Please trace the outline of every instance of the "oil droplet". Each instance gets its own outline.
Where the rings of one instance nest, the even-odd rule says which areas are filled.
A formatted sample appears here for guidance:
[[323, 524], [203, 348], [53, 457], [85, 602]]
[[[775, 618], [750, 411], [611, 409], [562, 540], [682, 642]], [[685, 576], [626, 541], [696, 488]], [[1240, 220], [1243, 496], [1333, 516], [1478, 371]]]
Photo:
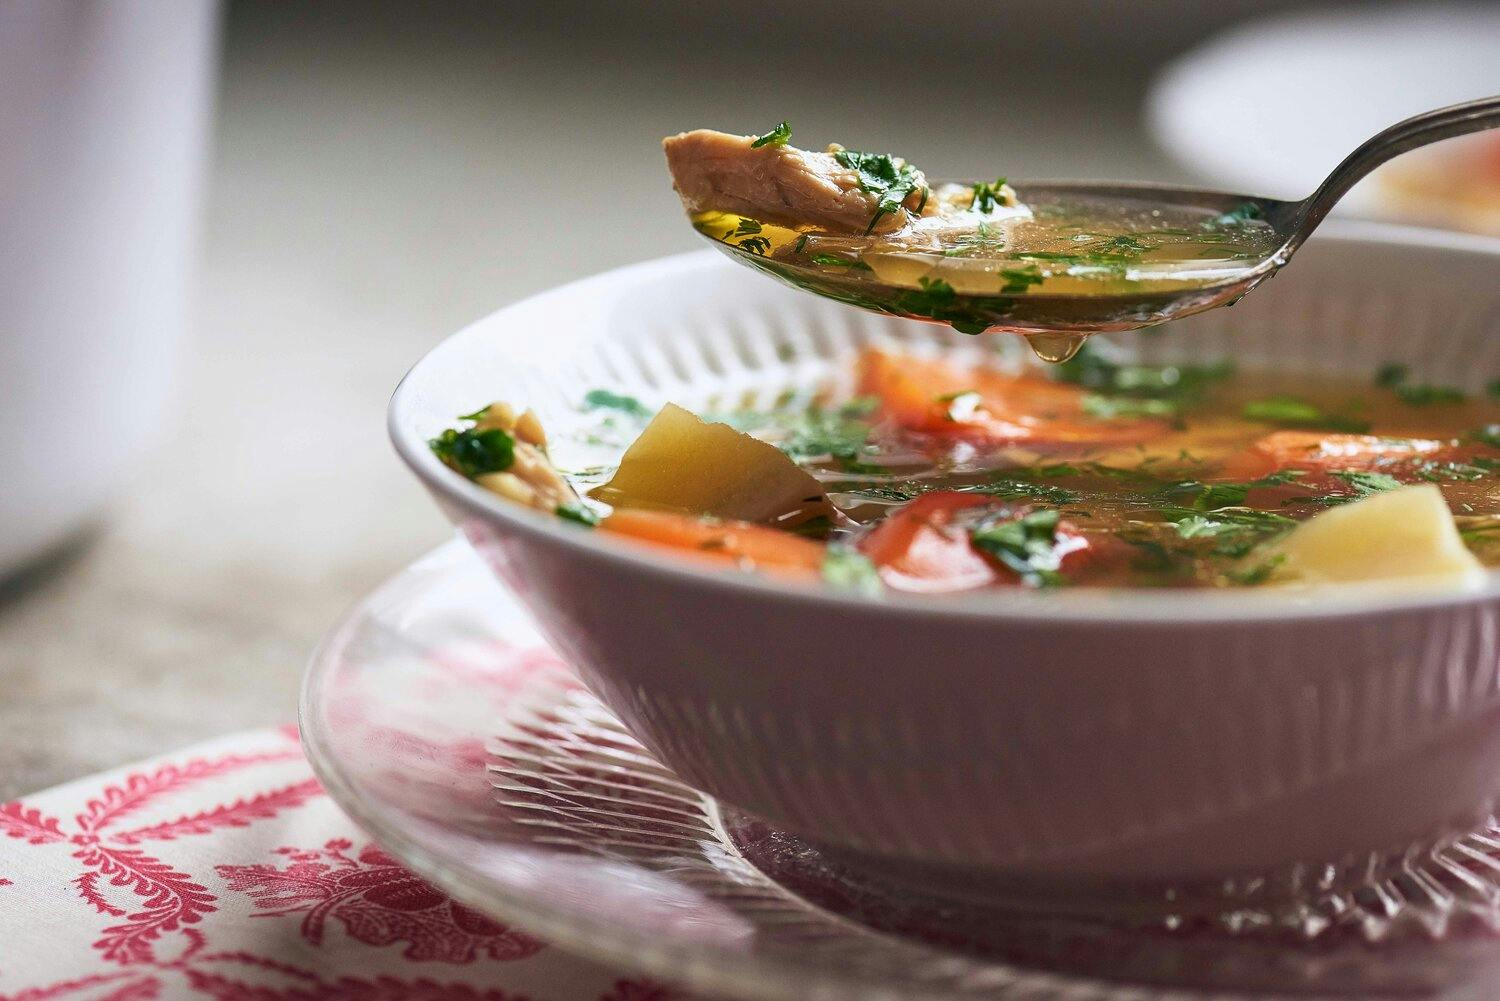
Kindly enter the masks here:
[[1048, 363], [1059, 363], [1067, 361], [1076, 355], [1087, 339], [1087, 334], [1059, 331], [1049, 331], [1024, 334], [1031, 349], [1038, 358]]

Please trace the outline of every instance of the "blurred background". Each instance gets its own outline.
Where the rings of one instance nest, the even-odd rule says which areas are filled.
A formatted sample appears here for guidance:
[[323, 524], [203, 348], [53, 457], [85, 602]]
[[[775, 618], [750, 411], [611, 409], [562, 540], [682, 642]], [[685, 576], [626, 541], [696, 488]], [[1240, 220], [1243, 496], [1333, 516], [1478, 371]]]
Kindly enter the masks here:
[[[1231, 185], [1273, 195], [1301, 195], [1357, 141], [1409, 112], [1500, 91], [1500, 27], [1493, 4], [1305, 4], [1284, 0], [1095, 2], [644, 2], [231, 2], [219, 9], [194, 0], [59, 4], [69, 17], [41, 19], [42, 0], [0, 0], [0, 83], [0, 125], [14, 136], [52, 127], [111, 137], [110, 119], [52, 122], [61, 100], [101, 59], [115, 68], [100, 86], [122, 101], [134, 94], [135, 175], [110, 143], [91, 149], [93, 168], [61, 189], [59, 204], [80, 205], [76, 191], [114, 179], [123, 205], [156, 220], [179, 211], [191, 256], [169, 235], [110, 237], [103, 208], [73, 216], [40, 210], [24, 179], [59, 184], [48, 144], [15, 143], [0, 175], [0, 243], [13, 284], [38, 253], [16, 224], [94, 236], [108, 258], [33, 282], [31, 312], [0, 329], [2, 426], [36, 419], [42, 399], [67, 401], [49, 428], [70, 427], [77, 441], [31, 430], [12, 436], [16, 456], [55, 487], [70, 467], [121, 468], [81, 506], [24, 541], [21, 514], [6, 514], [13, 544], [0, 587], [0, 799], [230, 729], [292, 719], [300, 670], [318, 636], [361, 593], [449, 535], [446, 525], [395, 460], [383, 436], [383, 405], [405, 368], [448, 332], [529, 292], [619, 264], [696, 247], [664, 173], [658, 138], [693, 126], [759, 133], [788, 118], [800, 145], [845, 144], [909, 155], [932, 177], [1109, 177]], [[192, 263], [180, 353], [169, 304], [154, 302], [124, 327], [103, 297], [81, 337], [115, 338], [117, 357], [49, 329], [45, 309], [122, 293], [103, 279], [165, 253]], [[1355, 210], [1397, 215], [1427, 190], [1475, 189], [1435, 222], [1500, 230], [1500, 152], [1482, 150], [1441, 167], [1430, 189], [1417, 175], [1366, 194]], [[161, 397], [131, 421], [156, 425], [117, 447], [95, 447], [124, 411], [108, 395]], [[73, 55], [42, 73], [23, 57], [43, 42]], [[75, 395], [55, 388], [94, 360], [98, 369]], [[155, 89], [120, 89], [145, 64], [155, 68]], [[164, 176], [176, 177], [179, 196], [151, 189]], [[172, 268], [150, 280], [175, 289]]]

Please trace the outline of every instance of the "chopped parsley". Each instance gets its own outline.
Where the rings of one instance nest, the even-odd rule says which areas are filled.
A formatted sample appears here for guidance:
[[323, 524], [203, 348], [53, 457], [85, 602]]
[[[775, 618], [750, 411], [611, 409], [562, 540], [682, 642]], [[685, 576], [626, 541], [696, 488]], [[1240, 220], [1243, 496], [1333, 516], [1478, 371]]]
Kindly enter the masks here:
[[918, 278], [920, 288], [916, 290], [906, 290], [896, 298], [895, 305], [898, 310], [948, 323], [960, 332], [968, 334], [980, 334], [990, 326], [988, 322], [976, 318], [961, 305], [953, 287], [943, 279]]
[[1285, 533], [1296, 525], [1296, 521], [1283, 515], [1247, 507], [1229, 506], [1206, 512], [1182, 508], [1165, 508], [1161, 512], [1165, 520], [1173, 524], [1179, 536], [1186, 540], [1207, 539], [1215, 541], [1213, 554], [1236, 559], [1245, 555], [1261, 543]]
[[873, 231], [881, 218], [897, 211], [912, 193], [921, 187], [925, 204], [927, 191], [917, 170], [901, 158], [885, 154], [877, 154], [841, 149], [832, 154], [839, 165], [856, 172], [860, 189], [875, 196], [877, 200], [876, 210], [865, 230], [867, 234]]
[[1418, 465], [1414, 471], [1417, 477], [1428, 482], [1471, 482], [1486, 478], [1500, 469], [1500, 461], [1477, 456], [1472, 462], [1464, 462], [1453, 460], [1427, 460]]
[[1405, 403], [1416, 406], [1465, 402], [1466, 395], [1457, 388], [1408, 383], [1409, 371], [1407, 366], [1397, 363], [1386, 363], [1377, 370], [1374, 383], [1379, 387], [1390, 389]]
[[1415, 406], [1461, 403], [1467, 398], [1463, 392], [1453, 387], [1419, 385], [1402, 385], [1394, 387], [1395, 394], [1405, 403]]
[[738, 411], [712, 418], [745, 431], [767, 429], [778, 433], [768, 436], [792, 459], [803, 462], [831, 459], [847, 472], [874, 472], [881, 468], [864, 461], [870, 449], [868, 443], [871, 427], [867, 419], [879, 405], [878, 399], [873, 397], [856, 397], [835, 408], [811, 408], [789, 412], [784, 410], [764, 412]]
[[1402, 384], [1406, 381], [1409, 375], [1409, 370], [1407, 366], [1399, 363], [1386, 363], [1378, 369], [1374, 381], [1376, 386], [1384, 388], [1392, 388]]
[[1199, 399], [1205, 386], [1229, 377], [1233, 372], [1232, 363], [1224, 362], [1207, 365], [1150, 365], [1117, 363], [1107, 358], [1088, 344], [1074, 357], [1057, 365], [1053, 371], [1055, 379], [1094, 390], [1081, 401], [1085, 413], [1100, 419], [1136, 417], [1179, 419], [1185, 407]]
[[975, 548], [992, 556], [1019, 575], [1023, 583], [1033, 587], [1055, 586], [1064, 582], [1059, 572], [1062, 557], [1057, 531], [1061, 515], [1057, 510], [1043, 509], [1012, 518], [986, 521], [971, 531], [971, 541]]
[[1169, 497], [1193, 496], [1189, 506], [1193, 511], [1206, 512], [1243, 505], [1252, 490], [1284, 485], [1293, 483], [1305, 474], [1299, 470], [1281, 470], [1252, 481], [1207, 483], [1191, 480], [1170, 484], [1163, 493]]
[[1060, 381], [1076, 384], [1103, 394], [1162, 399], [1194, 397], [1206, 385], [1226, 379], [1234, 373], [1233, 363], [1226, 361], [1205, 365], [1150, 365], [1118, 363], [1107, 358], [1087, 343], [1081, 350], [1070, 359], [1052, 367], [1053, 376]]
[[1256, 221], [1263, 218], [1262, 208], [1258, 204], [1251, 202], [1244, 202], [1232, 209], [1223, 213], [1209, 221], [1205, 226], [1210, 229], [1242, 226], [1249, 222]]
[[1000, 290], [1000, 295], [1009, 295], [1023, 293], [1031, 286], [1041, 284], [1046, 280], [1046, 276], [1038, 269], [1034, 267], [1012, 269], [1004, 269], [999, 273], [1005, 281]]
[[814, 264], [831, 267], [839, 267], [867, 271], [871, 270], [870, 266], [861, 260], [828, 253], [817, 253], [810, 256]]
[[582, 503], [570, 502], [558, 506], [554, 512], [559, 518], [592, 528], [600, 524], [600, 518], [597, 512]]
[[1181, 405], [1179, 401], [1166, 399], [1139, 398], [1124, 396], [1105, 396], [1097, 394], [1089, 394], [1082, 399], [1081, 404], [1083, 411], [1090, 416], [1103, 420], [1126, 418], [1151, 418], [1174, 419], [1180, 415]]
[[751, 148], [760, 148], [766, 146], [782, 146], [787, 144], [792, 134], [792, 129], [787, 121], [782, 121], [769, 132], [754, 139], [751, 144]]
[[973, 492], [1010, 500], [1033, 500], [1054, 505], [1062, 505], [1071, 503], [1079, 497], [1076, 492], [1053, 484], [1039, 483], [1011, 477], [999, 476], [986, 483], [960, 489], [966, 492]]
[[1231, 581], [1240, 585], [1251, 586], [1261, 584], [1267, 581], [1278, 567], [1285, 561], [1285, 554], [1279, 554], [1251, 567], [1230, 570], [1224, 575]]
[[1334, 471], [1331, 475], [1349, 485], [1355, 492], [1355, 497], [1365, 497], [1377, 493], [1395, 489], [1403, 484], [1388, 474], [1378, 472], [1359, 470], [1347, 470], [1345, 471]]
[[973, 195], [971, 201], [971, 210], [982, 213], [991, 213], [998, 207], [1006, 207], [1007, 201], [1003, 189], [1008, 180], [1004, 177], [998, 177], [994, 183], [981, 182], [973, 185]]
[[499, 428], [474, 429], [450, 429], [445, 430], [437, 437], [429, 440], [428, 445], [436, 456], [446, 464], [466, 477], [472, 479], [485, 474], [503, 471], [510, 468], [514, 460], [515, 440], [510, 434]]
[[583, 399], [584, 408], [588, 410], [608, 409], [618, 411], [637, 418], [646, 419], [652, 417], [652, 411], [634, 397], [618, 394], [606, 389], [596, 389], [588, 392]]
[[1352, 417], [1327, 413], [1316, 406], [1299, 398], [1282, 395], [1249, 402], [1243, 407], [1242, 414], [1246, 419], [1296, 428], [1321, 429], [1349, 433], [1364, 433], [1370, 429], [1370, 423]]
[[839, 543], [828, 546], [821, 568], [822, 577], [829, 585], [838, 589], [868, 596], [879, 596], [883, 591], [883, 584], [874, 565], [868, 558], [851, 547]]

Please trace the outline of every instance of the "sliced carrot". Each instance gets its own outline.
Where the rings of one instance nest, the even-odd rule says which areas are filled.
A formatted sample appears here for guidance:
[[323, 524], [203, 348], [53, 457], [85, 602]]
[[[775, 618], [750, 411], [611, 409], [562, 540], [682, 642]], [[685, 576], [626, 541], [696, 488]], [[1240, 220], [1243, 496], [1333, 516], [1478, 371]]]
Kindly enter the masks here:
[[1012, 375], [984, 368], [963, 368], [936, 360], [894, 355], [878, 350], [867, 350], [858, 361], [858, 392], [879, 398], [883, 415], [905, 429], [916, 432], [982, 440], [994, 443], [1130, 444], [1161, 436], [1169, 426], [1161, 420], [1101, 420], [1088, 416], [1082, 405], [1087, 392], [1079, 387], [1034, 376]]
[[599, 526], [601, 530], [676, 550], [697, 559], [718, 564], [730, 564], [779, 576], [800, 579], [819, 576], [825, 553], [824, 545], [779, 529], [742, 521], [712, 519], [666, 511], [627, 509], [617, 511], [605, 518]]
[[[984, 495], [940, 490], [918, 498], [887, 517], [861, 540], [858, 549], [872, 561], [885, 584], [895, 590], [922, 593], [943, 593], [1018, 582], [1018, 575], [972, 545], [969, 531], [988, 514], [998, 512], [1022, 514], [1026, 508], [1015, 508]], [[1090, 541], [1063, 522], [1056, 529], [1057, 543], [1064, 555], [1062, 569], [1072, 571], [1089, 560]]]

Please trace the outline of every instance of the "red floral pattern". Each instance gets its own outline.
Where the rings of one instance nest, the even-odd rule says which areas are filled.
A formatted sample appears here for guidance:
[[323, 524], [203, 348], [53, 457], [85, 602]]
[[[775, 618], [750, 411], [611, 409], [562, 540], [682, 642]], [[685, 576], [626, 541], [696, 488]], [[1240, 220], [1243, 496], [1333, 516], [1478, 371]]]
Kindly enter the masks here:
[[[142, 1001], [206, 998], [222, 1001], [554, 1001], [565, 997], [604, 1001], [672, 1001], [665, 987], [646, 980], [611, 980], [545, 949], [541, 942], [448, 899], [368, 841], [327, 800], [296, 747], [294, 731], [280, 729], [221, 741], [214, 750], [0, 805], [0, 908], [29, 908], [34, 918], [23, 927], [7, 930], [0, 953], [0, 1001]], [[451, 748], [452, 760], [466, 763], [475, 749]], [[273, 847], [286, 841], [320, 844], [318, 848]]]
[[247, 892], [266, 916], [302, 913], [301, 934], [312, 944], [322, 944], [326, 921], [331, 916], [344, 924], [350, 936], [369, 945], [382, 946], [404, 941], [406, 958], [466, 964], [481, 956], [502, 960], [520, 959], [543, 948], [540, 942], [497, 923], [457, 903], [407, 871], [376, 846], [368, 845], [353, 858], [345, 852], [353, 846], [349, 839], [332, 839], [316, 852], [283, 847], [275, 850], [293, 861], [284, 868], [264, 864], [244, 866], [218, 865], [217, 870], [232, 891]]

